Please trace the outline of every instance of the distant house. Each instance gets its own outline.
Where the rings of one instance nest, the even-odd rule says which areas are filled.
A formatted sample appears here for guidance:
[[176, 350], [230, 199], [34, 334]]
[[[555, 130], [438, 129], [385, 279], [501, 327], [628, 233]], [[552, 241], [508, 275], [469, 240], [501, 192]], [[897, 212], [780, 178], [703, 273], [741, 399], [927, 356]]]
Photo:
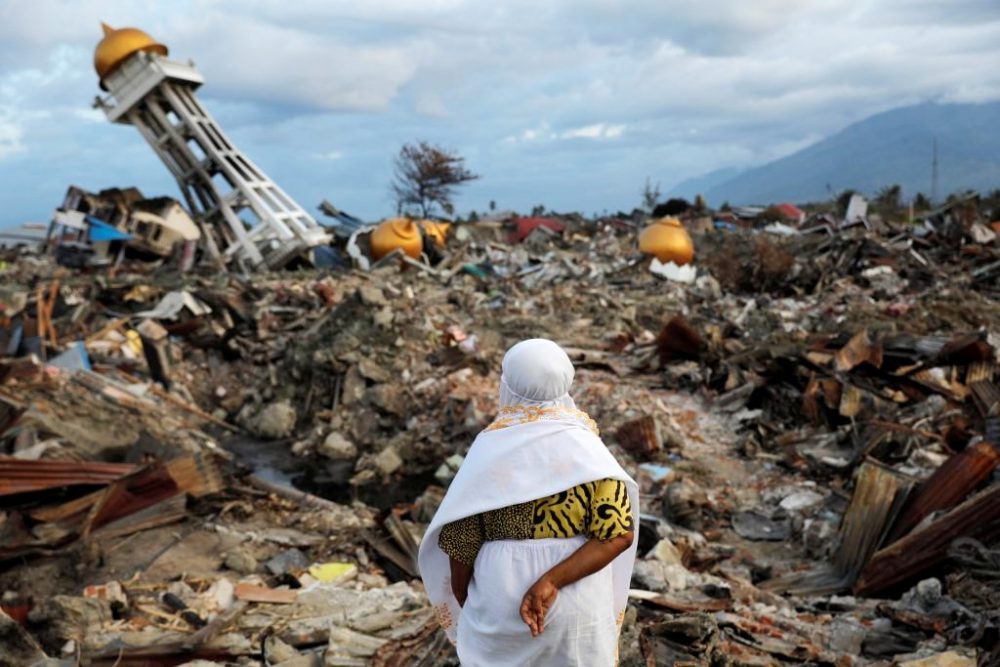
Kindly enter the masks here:
[[[166, 197], [146, 199], [137, 188], [101, 190], [97, 195], [72, 185], [67, 191], [62, 204], [54, 215], [46, 242], [51, 252], [55, 253], [59, 247], [67, 243], [75, 244], [73, 254], [87, 254], [79, 244], [92, 246], [92, 256], [101, 256], [101, 248], [94, 246], [95, 239], [89, 230], [96, 229], [99, 237], [113, 237], [126, 250], [142, 258], [166, 258], [179, 249], [183, 268], [190, 266], [201, 232], [188, 213], [176, 200]], [[61, 255], [66, 255], [70, 248], [64, 248]], [[118, 232], [117, 237], [111, 230]]]
[[201, 236], [200, 230], [186, 211], [176, 200], [165, 197], [142, 200], [134, 203], [133, 210], [125, 224], [126, 230], [134, 236], [131, 246], [141, 251], [161, 256], [168, 256], [178, 244], [197, 243]]
[[802, 224], [806, 220], [807, 215], [804, 211], [793, 204], [785, 202], [769, 208], [783, 217], [785, 221], [798, 225]]
[[520, 217], [515, 219], [510, 234], [510, 241], [516, 243], [524, 240], [537, 228], [541, 227], [548, 230], [557, 235], [562, 234], [566, 227], [565, 223], [555, 218], [536, 216], [534, 217]]
[[56, 211], [50, 225], [46, 243], [57, 262], [62, 265], [77, 268], [106, 266], [119, 262], [124, 251], [124, 245], [131, 237], [126, 233], [96, 218], [79, 211]]

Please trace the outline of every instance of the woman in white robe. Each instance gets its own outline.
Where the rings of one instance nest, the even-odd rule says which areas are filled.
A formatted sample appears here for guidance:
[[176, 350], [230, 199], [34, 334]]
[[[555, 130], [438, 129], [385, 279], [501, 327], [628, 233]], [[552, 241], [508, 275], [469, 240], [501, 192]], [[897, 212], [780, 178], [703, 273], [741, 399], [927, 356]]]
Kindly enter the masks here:
[[577, 408], [569, 393], [575, 371], [566, 353], [551, 340], [533, 339], [514, 345], [504, 357], [500, 390], [500, 411], [495, 421], [476, 438], [421, 543], [418, 563], [430, 599], [449, 638], [456, 643], [460, 661], [465, 667], [530, 665], [608, 667], [617, 663], [617, 647], [636, 550], [639, 505], [637, 487], [600, 440], [595, 422]]

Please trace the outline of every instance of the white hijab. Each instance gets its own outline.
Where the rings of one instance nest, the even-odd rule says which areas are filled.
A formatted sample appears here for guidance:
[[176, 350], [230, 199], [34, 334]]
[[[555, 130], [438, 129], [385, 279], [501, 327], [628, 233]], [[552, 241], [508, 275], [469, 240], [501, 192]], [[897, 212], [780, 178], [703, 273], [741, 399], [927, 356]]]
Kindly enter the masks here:
[[510, 348], [503, 359], [499, 401], [500, 409], [511, 408], [517, 405], [536, 407], [562, 407], [575, 409], [576, 405], [569, 392], [575, 374], [575, 370], [565, 351], [554, 342], [546, 339], [529, 339], [521, 342]]
[[[599, 438], [596, 425], [586, 414], [577, 410], [569, 392], [574, 376], [574, 367], [563, 349], [550, 340], [532, 339], [521, 342], [509, 349], [503, 360], [500, 387], [500, 412], [496, 420], [476, 438], [421, 542], [418, 563], [428, 596], [450, 640], [455, 641], [462, 611], [451, 590], [449, 557], [437, 546], [440, 530], [446, 524], [476, 514], [546, 497], [584, 483], [607, 478], [618, 479], [626, 482], [632, 507], [634, 531], [639, 532], [639, 502], [637, 485], [616, 461]], [[614, 613], [620, 624], [624, 614], [638, 539], [611, 563], [614, 586]]]

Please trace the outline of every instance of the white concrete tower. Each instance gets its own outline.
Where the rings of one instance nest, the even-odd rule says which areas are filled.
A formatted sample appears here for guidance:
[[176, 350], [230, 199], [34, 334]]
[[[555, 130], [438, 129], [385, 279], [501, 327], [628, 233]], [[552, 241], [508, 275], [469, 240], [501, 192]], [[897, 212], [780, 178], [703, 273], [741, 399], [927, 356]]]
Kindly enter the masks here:
[[135, 125], [174, 176], [195, 218], [200, 222], [208, 251], [226, 264], [234, 261], [248, 269], [280, 268], [296, 257], [310, 258], [310, 249], [330, 241], [325, 230], [228, 139], [194, 94], [204, 80], [192, 64], [167, 59], [167, 48], [136, 28], [112, 29], [103, 23], [104, 37], [95, 50], [95, 66], [102, 88], [111, 94], [96, 102], [111, 122]]

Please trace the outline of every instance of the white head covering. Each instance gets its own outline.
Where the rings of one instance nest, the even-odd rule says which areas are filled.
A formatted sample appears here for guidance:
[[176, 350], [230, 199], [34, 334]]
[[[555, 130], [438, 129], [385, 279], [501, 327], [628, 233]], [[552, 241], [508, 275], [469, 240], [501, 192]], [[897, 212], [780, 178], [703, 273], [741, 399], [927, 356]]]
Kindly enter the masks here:
[[575, 409], [576, 405], [569, 393], [575, 374], [573, 365], [565, 351], [553, 341], [545, 339], [530, 339], [518, 343], [510, 348], [503, 359], [499, 403], [501, 409], [519, 405], [538, 407], [563, 407]]
[[[469, 516], [547, 497], [585, 483], [608, 478], [625, 481], [632, 508], [634, 529], [638, 533], [640, 508], [637, 485], [618, 463], [600, 439], [596, 425], [590, 417], [577, 409], [568, 393], [574, 376], [573, 366], [565, 352], [553, 341], [533, 338], [514, 345], [505, 356], [500, 390], [501, 408], [497, 419], [477, 436], [421, 542], [418, 563], [428, 596], [449, 638], [454, 642], [462, 611], [451, 590], [449, 558], [437, 545], [441, 528], [447, 524]], [[614, 586], [613, 612], [620, 622], [626, 607], [630, 579], [638, 542], [636, 538], [630, 547], [611, 563]]]

